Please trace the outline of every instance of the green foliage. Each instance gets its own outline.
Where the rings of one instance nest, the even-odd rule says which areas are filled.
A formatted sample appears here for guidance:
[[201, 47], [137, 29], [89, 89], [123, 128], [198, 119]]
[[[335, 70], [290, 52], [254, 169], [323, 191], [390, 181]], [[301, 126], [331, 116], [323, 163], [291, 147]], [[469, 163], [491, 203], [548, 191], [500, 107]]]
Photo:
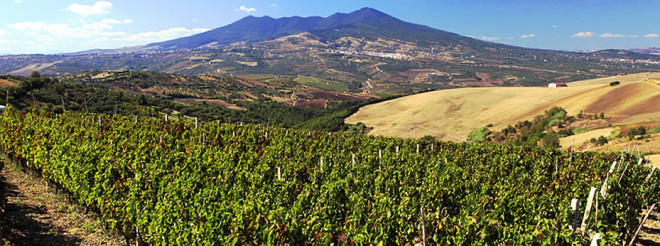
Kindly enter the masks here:
[[553, 134], [547, 134], [543, 137], [542, 142], [542, 146], [548, 148], [559, 148], [561, 147], [557, 136]]
[[[148, 245], [180, 245], [224, 243], [239, 245], [371, 244], [394, 245], [420, 243], [420, 207], [425, 209], [427, 243], [434, 245], [577, 245], [588, 243], [583, 236], [572, 233], [567, 227], [573, 217], [569, 204], [572, 197], [585, 201], [590, 187], [601, 187], [611, 163], [621, 158], [621, 153], [569, 153], [565, 151], [506, 145], [476, 145], [366, 136], [362, 134], [339, 134], [248, 125], [242, 126], [202, 122], [197, 130], [192, 123], [142, 117], [136, 124], [133, 117], [81, 114], [68, 111], [56, 119], [52, 113], [24, 113], [10, 108], [0, 118], [0, 149], [16, 161], [41, 174], [44, 179], [71, 193], [74, 199], [98, 212], [108, 227], [131, 238], [137, 228]], [[587, 221], [587, 233], [608, 232], [603, 244], [615, 245], [630, 238], [639, 224], [637, 217], [643, 207], [660, 199], [660, 174], [656, 173], [645, 183], [651, 169], [640, 165], [630, 165], [624, 175], [618, 170], [609, 175], [608, 198], [599, 200], [597, 218], [593, 213]], [[634, 158], [629, 154], [623, 154], [626, 161]], [[98, 116], [104, 119], [99, 127]]]
[[611, 86], [615, 86], [620, 84], [620, 81], [613, 81], [612, 83], [611, 81], [609, 85]]
[[41, 75], [38, 71], [34, 71], [30, 74], [30, 78], [35, 79], [37, 79], [41, 77]]
[[364, 123], [360, 122], [357, 123], [353, 125], [349, 124], [347, 126], [346, 132], [351, 133], [364, 133], [365, 129], [366, 131], [366, 126]]
[[608, 143], [608, 138], [604, 137], [605, 136], [601, 136], [597, 138], [591, 138], [590, 141], [592, 143], [596, 145], [596, 146], [600, 146], [604, 145]]
[[481, 143], [487, 141], [487, 138], [492, 132], [488, 129], [484, 127], [480, 128], [479, 128], [469, 133], [468, 138], [467, 136], [467, 141], [473, 143]]
[[573, 134], [576, 135], [587, 132], [590, 130], [587, 128], [581, 128], [579, 129], [573, 129]]
[[[548, 147], [553, 147], [558, 145], [558, 139], [555, 145], [556, 135], [571, 135], [571, 130], [562, 130], [558, 133], [551, 132], [546, 134], [546, 130], [556, 126], [562, 126], [569, 120], [573, 118], [566, 115], [568, 113], [562, 108], [558, 107], [554, 107], [544, 112], [546, 113], [536, 116], [533, 121], [522, 121], [517, 123], [514, 127], [510, 126], [502, 131], [507, 140], [506, 142], [514, 145], [527, 146], [537, 146], [541, 142], [545, 147], [547, 139]], [[515, 133], [518, 132], [520, 133], [512, 135], [509, 133]]]
[[421, 138], [420, 139], [420, 140], [427, 141], [431, 142], [436, 141], [435, 137], [430, 135], [426, 135]]
[[639, 128], [635, 128], [633, 127], [629, 129], [628, 130], [626, 134], [630, 140], [632, 140], [639, 136], [641, 136], [642, 139], [647, 132], [645, 127], [641, 126], [637, 127]]
[[622, 132], [618, 130], [613, 130], [612, 132], [611, 130], [610, 136], [606, 137], [608, 138], [606, 139], [610, 141], [615, 139], [619, 137]]
[[659, 125], [655, 127], [650, 130], [649, 133], [660, 133], [660, 125]]

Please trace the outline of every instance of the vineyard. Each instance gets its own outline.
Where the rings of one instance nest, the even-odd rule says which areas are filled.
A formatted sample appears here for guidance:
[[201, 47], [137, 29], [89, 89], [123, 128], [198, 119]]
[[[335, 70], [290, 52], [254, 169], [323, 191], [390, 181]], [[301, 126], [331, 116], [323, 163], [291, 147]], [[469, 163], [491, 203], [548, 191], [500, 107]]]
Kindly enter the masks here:
[[[45, 179], [100, 215], [106, 226], [132, 239], [155, 245], [215, 245], [349, 244], [408, 245], [416, 244], [447, 245], [547, 245], [586, 244], [598, 232], [602, 237], [601, 244], [622, 244], [631, 240], [641, 221], [639, 213], [660, 200], [660, 174], [640, 164], [633, 154], [574, 153], [558, 150], [502, 145], [480, 145], [378, 137], [264, 127], [257, 125], [232, 125], [215, 122], [197, 123], [160, 119], [73, 113], [55, 115], [48, 113], [26, 113], [9, 108], [0, 118], [0, 150], [15, 161], [40, 174]], [[579, 199], [578, 219], [571, 207], [571, 199]], [[599, 192], [590, 194], [595, 186]]]

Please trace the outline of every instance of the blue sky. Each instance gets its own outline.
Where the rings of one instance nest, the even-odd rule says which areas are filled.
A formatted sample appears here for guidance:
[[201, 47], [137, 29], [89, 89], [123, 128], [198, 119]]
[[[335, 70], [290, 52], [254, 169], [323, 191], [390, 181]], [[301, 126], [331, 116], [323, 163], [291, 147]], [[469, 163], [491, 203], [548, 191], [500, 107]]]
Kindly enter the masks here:
[[525, 47], [561, 50], [593, 50], [615, 48], [622, 49], [633, 48], [660, 47], [660, 1], [652, 0], [443, 0], [335, 0], [329, 1], [307, 0], [188, 0], [184, 1], [148, 0], [0, 0], [0, 54], [65, 53], [100, 48], [115, 48], [140, 45], [191, 35], [229, 24], [249, 15], [278, 17], [297, 16], [328, 16], [337, 12], [348, 13], [364, 7], [372, 7], [402, 20], [489, 41]]

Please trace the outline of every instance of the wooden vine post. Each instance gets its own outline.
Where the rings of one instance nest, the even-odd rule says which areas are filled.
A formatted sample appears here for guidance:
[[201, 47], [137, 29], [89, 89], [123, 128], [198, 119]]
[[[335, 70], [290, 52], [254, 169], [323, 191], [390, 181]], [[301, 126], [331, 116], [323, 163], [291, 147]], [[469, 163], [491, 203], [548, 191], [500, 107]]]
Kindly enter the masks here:
[[654, 166], [653, 167], [651, 171], [647, 177], [645, 179], [644, 184], [651, 178], [654, 172], [657, 168], [658, 167]]
[[379, 170], [381, 170], [382, 164], [382, 150], [379, 150], [379, 155], [378, 153], [379, 161]]
[[277, 175], [278, 181], [281, 180], [281, 171], [279, 165], [277, 168]]
[[604, 199], [607, 198], [608, 183], [610, 175], [613, 173], [614, 169], [617, 165], [617, 163], [618, 162], [614, 161], [611, 166], [607, 174], [607, 176], [601, 188], [600, 192]]
[[575, 199], [575, 198], [571, 200], [571, 207], [573, 211], [574, 215], [573, 223], [572, 228], [571, 228], [573, 232], [576, 232], [578, 226], [579, 216], [579, 203], [580, 205], [579, 199]]
[[632, 246], [641, 229], [643, 225], [647, 220], [650, 214], [653, 210], [656, 207], [654, 206], [658, 203], [654, 203], [648, 211], [644, 217], [638, 228], [632, 238], [629, 244], [627, 245]]
[[593, 201], [593, 199], [597, 192], [597, 190], [595, 187], [591, 187], [590, 190], [588, 198], [587, 203], [583, 217], [580, 229], [583, 231], [586, 229], [586, 222], [590, 213]]
[[420, 209], [421, 216], [422, 222], [422, 233], [423, 245], [426, 246], [427, 244], [426, 234], [425, 231], [425, 215], [423, 206], [421, 206]]

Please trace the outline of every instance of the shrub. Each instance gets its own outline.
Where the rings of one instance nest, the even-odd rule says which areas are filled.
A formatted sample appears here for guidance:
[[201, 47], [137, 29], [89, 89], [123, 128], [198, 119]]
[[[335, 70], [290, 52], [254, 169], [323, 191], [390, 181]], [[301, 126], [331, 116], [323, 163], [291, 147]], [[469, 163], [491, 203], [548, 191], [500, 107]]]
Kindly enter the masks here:
[[481, 143], [485, 141], [486, 141], [486, 137], [492, 133], [491, 131], [484, 127], [480, 128], [479, 128], [471, 132], [468, 136], [467, 140], [468, 142]]
[[660, 133], [660, 125], [659, 125], [655, 127], [650, 130], [649, 129], [649, 133]]
[[610, 82], [610, 86], [615, 86], [620, 84], [620, 81], [612, 81], [614, 82]]

